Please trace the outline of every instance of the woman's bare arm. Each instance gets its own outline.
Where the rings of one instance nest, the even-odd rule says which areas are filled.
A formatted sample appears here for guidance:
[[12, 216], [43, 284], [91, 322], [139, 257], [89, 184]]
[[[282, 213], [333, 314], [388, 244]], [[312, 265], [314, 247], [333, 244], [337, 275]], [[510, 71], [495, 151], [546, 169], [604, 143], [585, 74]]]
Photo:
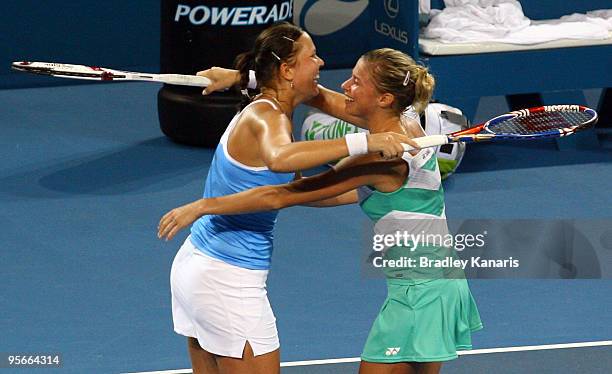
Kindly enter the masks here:
[[327, 207], [332, 207], [351, 204], [354, 204], [358, 202], [358, 197], [357, 190], [353, 190], [348, 192], [347, 192], [338, 196], [333, 197], [318, 201], [302, 204], [306, 206], [320, 208]]
[[393, 177], [397, 176], [398, 166], [406, 164], [400, 160], [385, 161], [376, 156], [368, 155], [355, 158], [341, 167], [310, 177], [300, 179], [284, 185], [258, 187], [253, 189], [230, 195], [207, 199], [201, 199], [173, 210], [162, 217], [158, 229], [158, 237], [170, 239], [179, 231], [203, 215], [230, 215], [250, 213], [260, 211], [276, 210], [296, 205], [311, 203], [337, 197], [352, 191], [363, 185], [370, 185], [375, 186], [380, 183], [384, 183]]

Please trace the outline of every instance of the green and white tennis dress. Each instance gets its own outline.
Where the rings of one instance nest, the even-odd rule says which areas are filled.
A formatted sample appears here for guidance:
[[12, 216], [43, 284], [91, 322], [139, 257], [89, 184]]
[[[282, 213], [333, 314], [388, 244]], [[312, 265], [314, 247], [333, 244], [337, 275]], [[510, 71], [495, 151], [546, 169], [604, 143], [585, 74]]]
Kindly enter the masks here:
[[[434, 261], [453, 256], [453, 250], [439, 243], [422, 240], [406, 242], [383, 249], [382, 259], [395, 260], [395, 264], [405, 264], [397, 267], [385, 266], [384, 271], [387, 279], [388, 295], [370, 331], [362, 356], [363, 361], [384, 363], [405, 362], [434, 362], [456, 359], [458, 350], [471, 349], [471, 333], [482, 328], [482, 323], [475, 303], [461, 269], [443, 268], [419, 264], [421, 258]], [[367, 187], [360, 187], [358, 191], [360, 207], [375, 223], [375, 234], [391, 235], [400, 231], [416, 235], [436, 234], [443, 236], [448, 233], [445, 214], [444, 194], [434, 148], [422, 149], [415, 157], [405, 152], [403, 159], [409, 164], [409, 174], [404, 185], [394, 192], [386, 193]], [[409, 261], [413, 261], [412, 266], [408, 266]], [[403, 258], [404, 262], [396, 261]]]

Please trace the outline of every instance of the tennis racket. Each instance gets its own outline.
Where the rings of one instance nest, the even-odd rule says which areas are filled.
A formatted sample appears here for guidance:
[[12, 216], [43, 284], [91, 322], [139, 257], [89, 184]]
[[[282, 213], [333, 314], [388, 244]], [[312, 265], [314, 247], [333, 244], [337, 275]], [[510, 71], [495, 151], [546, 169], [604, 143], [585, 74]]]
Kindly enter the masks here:
[[[442, 145], [453, 142], [473, 142], [514, 139], [519, 140], [531, 140], [552, 137], [564, 137], [592, 126], [597, 122], [598, 116], [595, 110], [579, 105], [551, 105], [513, 111], [496, 117], [486, 122], [467, 129], [444, 135], [434, 135], [411, 139], [422, 148]], [[405, 152], [415, 148], [404, 144]]]
[[212, 82], [207, 78], [193, 75], [167, 74], [154, 74], [135, 72], [122, 71], [99, 67], [69, 64], [40, 62], [31, 62], [23, 61], [21, 62], [13, 62], [11, 67], [15, 70], [44, 75], [66, 78], [90, 80], [103, 81], [144, 81], [157, 82], [176, 85], [206, 87]]

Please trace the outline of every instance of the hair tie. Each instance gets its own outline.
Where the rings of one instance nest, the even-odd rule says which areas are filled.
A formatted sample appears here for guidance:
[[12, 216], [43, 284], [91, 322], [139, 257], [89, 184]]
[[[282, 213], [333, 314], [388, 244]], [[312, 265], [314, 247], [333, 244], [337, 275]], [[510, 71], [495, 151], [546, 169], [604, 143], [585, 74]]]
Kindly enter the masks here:
[[242, 95], [243, 95], [249, 99], [250, 100], [252, 100], [252, 98], [249, 94], [248, 90], [246, 89], [241, 89], [240, 91]]

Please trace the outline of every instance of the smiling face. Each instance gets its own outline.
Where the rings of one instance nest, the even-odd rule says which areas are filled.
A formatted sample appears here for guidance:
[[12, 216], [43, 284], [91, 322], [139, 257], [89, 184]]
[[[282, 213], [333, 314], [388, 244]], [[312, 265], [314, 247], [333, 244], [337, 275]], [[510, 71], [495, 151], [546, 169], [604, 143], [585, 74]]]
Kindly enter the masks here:
[[368, 64], [362, 57], [357, 63], [353, 69], [351, 77], [342, 84], [342, 88], [346, 96], [345, 105], [345, 109], [347, 113], [363, 118], [367, 118], [379, 108], [378, 102], [381, 95], [373, 83]]
[[295, 42], [298, 46], [298, 51], [295, 56], [295, 60], [291, 67], [292, 73], [292, 79], [295, 90], [307, 99], [314, 97], [319, 94], [318, 84], [320, 67], [324, 65], [324, 61], [316, 54], [316, 48], [310, 36], [304, 32]]

